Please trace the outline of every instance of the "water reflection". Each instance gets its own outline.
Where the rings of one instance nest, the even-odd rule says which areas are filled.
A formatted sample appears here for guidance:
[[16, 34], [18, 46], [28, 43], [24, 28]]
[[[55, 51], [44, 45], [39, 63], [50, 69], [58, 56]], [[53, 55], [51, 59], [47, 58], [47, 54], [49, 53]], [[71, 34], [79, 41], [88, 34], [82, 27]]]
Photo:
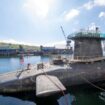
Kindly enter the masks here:
[[9, 97], [0, 96], [0, 105], [37, 105], [35, 103], [27, 101], [24, 101], [17, 98]]
[[69, 94], [65, 94], [67, 95], [63, 96], [57, 100], [59, 104], [60, 105], [73, 105], [73, 102], [76, 100], [74, 96]]
[[[86, 89], [88, 90], [83, 91], [79, 90], [81, 91], [72, 91], [68, 94], [64, 95], [66, 96], [66, 100], [64, 96], [61, 96], [60, 92], [59, 94], [51, 95], [53, 96], [43, 97], [39, 97], [41, 98], [36, 97], [34, 91], [30, 92], [29, 90], [29, 92], [25, 92], [14, 94], [8, 94], [9, 96], [13, 96], [12, 97], [8, 97], [0, 96], [0, 105], [37, 105], [35, 104], [40, 105], [105, 105], [105, 92], [93, 91]], [[22, 101], [24, 100], [30, 100], [28, 101]], [[14, 97], [18, 97], [16, 98], [12, 98]], [[100, 97], [101, 95], [101, 99]], [[34, 102], [36, 103], [33, 103]]]
[[99, 96], [99, 98], [105, 102], [105, 92], [101, 92]]

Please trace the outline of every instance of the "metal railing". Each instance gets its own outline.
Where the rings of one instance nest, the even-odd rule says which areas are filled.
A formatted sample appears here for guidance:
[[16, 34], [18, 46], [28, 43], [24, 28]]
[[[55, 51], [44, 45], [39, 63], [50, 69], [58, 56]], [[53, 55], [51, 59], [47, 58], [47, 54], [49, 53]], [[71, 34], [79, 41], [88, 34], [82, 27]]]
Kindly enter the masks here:
[[71, 62], [93, 62], [97, 61], [104, 60], [105, 58], [104, 56], [75, 56], [74, 59], [71, 60]]
[[74, 38], [78, 38], [80, 37], [83, 38], [81, 37], [94, 38], [105, 38], [105, 34], [103, 33], [91, 32], [92, 31], [87, 32], [89, 31], [84, 32], [80, 31], [80, 32], [73, 33], [68, 36], [68, 39]]

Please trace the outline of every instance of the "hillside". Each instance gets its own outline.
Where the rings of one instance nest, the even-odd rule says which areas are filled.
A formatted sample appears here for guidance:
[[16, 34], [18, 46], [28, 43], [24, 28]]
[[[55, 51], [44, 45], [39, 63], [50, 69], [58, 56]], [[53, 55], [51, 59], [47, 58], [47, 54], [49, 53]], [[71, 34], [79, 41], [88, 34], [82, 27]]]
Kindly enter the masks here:
[[0, 42], [0, 48], [8, 48], [19, 49], [20, 45], [21, 46], [26, 50], [39, 50], [39, 47], [38, 46], [34, 46], [24, 45], [20, 44], [22, 45], [18, 44], [14, 44], [8, 43]]

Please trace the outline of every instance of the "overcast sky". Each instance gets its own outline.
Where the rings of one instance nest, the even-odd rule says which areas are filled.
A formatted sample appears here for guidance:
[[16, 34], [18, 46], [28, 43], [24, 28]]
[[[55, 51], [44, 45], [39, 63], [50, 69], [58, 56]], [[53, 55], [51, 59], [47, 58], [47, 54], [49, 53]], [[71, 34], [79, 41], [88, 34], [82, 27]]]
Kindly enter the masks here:
[[19, 42], [26, 43], [30, 44], [28, 43], [39, 45], [48, 45], [60, 43], [64, 43], [64, 37], [60, 28], [62, 25], [65, 32], [67, 36], [68, 35], [73, 32], [82, 28], [85, 28], [91, 25], [92, 24], [96, 24], [94, 25], [100, 26], [100, 30], [103, 32], [105, 32], [105, 0], [0, 0], [0, 40], [3, 41], [11, 42], [15, 43]]

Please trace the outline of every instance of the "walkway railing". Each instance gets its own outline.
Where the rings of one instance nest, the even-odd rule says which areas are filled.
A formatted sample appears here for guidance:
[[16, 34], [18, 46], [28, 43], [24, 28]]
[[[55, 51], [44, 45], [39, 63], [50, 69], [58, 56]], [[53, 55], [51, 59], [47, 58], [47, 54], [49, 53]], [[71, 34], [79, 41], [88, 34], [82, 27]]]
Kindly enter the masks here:
[[70, 62], [93, 62], [98, 61], [105, 60], [105, 57], [103, 55], [102, 57], [98, 56], [89, 57], [85, 56], [78, 56], [74, 57], [74, 59], [71, 59]]

